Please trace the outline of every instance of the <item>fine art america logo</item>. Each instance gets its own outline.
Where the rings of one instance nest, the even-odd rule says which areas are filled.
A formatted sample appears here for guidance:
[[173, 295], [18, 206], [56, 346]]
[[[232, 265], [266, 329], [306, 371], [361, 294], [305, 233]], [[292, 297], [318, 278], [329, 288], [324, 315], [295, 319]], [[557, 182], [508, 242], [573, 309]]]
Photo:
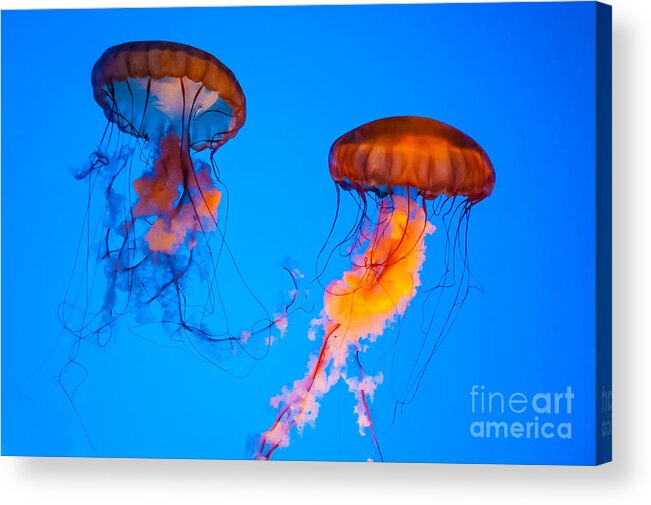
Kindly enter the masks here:
[[564, 392], [540, 392], [533, 394], [526, 394], [522, 392], [507, 393], [498, 391], [488, 391], [484, 385], [473, 385], [470, 391], [470, 401], [473, 420], [470, 425], [470, 435], [476, 438], [558, 439], [572, 439], [572, 424], [570, 420], [574, 395], [571, 386], [567, 386]]

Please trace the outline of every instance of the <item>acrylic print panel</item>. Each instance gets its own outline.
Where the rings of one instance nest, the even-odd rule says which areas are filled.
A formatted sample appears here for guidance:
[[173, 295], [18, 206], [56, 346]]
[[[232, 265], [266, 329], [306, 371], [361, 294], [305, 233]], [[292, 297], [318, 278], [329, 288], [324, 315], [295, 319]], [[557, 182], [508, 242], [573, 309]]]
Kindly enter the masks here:
[[589, 3], [558, 3], [30, 11], [2, 12], [3, 131], [2, 136], [2, 452], [10, 455], [418, 462], [594, 464], [596, 448], [595, 349], [595, 133], [597, 5]]

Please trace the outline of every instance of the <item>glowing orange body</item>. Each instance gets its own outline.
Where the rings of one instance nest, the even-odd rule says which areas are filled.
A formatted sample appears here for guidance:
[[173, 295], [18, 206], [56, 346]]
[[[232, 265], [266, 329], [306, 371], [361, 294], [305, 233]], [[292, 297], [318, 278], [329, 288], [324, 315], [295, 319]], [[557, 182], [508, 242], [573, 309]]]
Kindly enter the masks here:
[[183, 151], [179, 137], [171, 133], [161, 138], [159, 157], [154, 162], [151, 174], [147, 174], [134, 181], [134, 188], [139, 197], [134, 210], [134, 218], [152, 216], [156, 218], [145, 237], [150, 250], [169, 254], [176, 253], [188, 239], [188, 249], [194, 248], [194, 233], [214, 231], [216, 227], [217, 211], [222, 194], [214, 185], [207, 165], [203, 165], [198, 171], [194, 171], [191, 162], [183, 163]]
[[288, 445], [291, 427], [296, 426], [300, 432], [305, 425], [314, 423], [318, 414], [319, 401], [342, 376], [358, 401], [356, 411], [361, 434], [369, 427], [375, 440], [366, 400], [367, 395], [371, 400], [377, 384], [382, 383], [382, 375], [370, 376], [355, 377], [347, 378], [346, 363], [351, 349], [360, 350], [365, 339], [372, 341], [392, 322], [405, 311], [420, 284], [420, 272], [425, 256], [424, 238], [436, 229], [427, 220], [424, 210], [405, 197], [395, 196], [392, 201], [386, 200], [381, 204], [379, 224], [366, 239], [367, 248], [354, 257], [352, 268], [344, 273], [343, 277], [330, 283], [326, 290], [322, 315], [312, 323], [325, 331], [320, 352], [309, 360], [307, 376], [294, 382], [292, 390], [284, 388], [282, 393], [271, 400], [272, 407], [282, 407], [274, 424], [262, 437], [256, 457], [266, 460], [276, 448]]

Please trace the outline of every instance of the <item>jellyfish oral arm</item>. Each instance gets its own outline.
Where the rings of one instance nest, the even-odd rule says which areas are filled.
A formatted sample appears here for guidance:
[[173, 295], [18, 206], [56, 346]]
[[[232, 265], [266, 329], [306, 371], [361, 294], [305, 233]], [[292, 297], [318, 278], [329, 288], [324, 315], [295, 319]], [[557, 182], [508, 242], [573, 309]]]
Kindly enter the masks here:
[[[382, 202], [377, 222], [365, 242], [366, 248], [354, 255], [352, 267], [325, 289], [323, 316], [313, 322], [323, 331], [324, 336], [319, 354], [310, 360], [306, 377], [295, 382], [291, 390], [284, 388], [281, 394], [271, 399], [271, 405], [279, 409], [275, 422], [262, 435], [254, 457], [267, 460], [277, 448], [289, 446], [291, 428], [296, 426], [300, 435], [305, 424], [314, 424], [318, 415], [320, 399], [343, 377], [358, 401], [355, 409], [361, 434], [368, 428], [375, 444], [379, 449], [368, 403], [383, 378], [381, 373], [373, 377], [365, 374], [359, 359], [359, 352], [366, 350], [366, 340], [373, 342], [398, 317], [404, 314], [420, 283], [420, 273], [425, 257], [425, 237], [436, 229], [428, 222], [425, 210], [408, 197], [396, 196]], [[361, 377], [348, 377], [347, 364], [351, 349], [355, 350], [355, 365]]]
[[[256, 459], [269, 459], [274, 451], [279, 447], [289, 445], [289, 435], [291, 428], [297, 424], [301, 431], [308, 418], [310, 411], [308, 404], [313, 402], [319, 408], [312, 390], [318, 376], [324, 376], [328, 353], [328, 343], [333, 334], [339, 329], [340, 324], [334, 324], [324, 337], [318, 357], [305, 378], [295, 381], [293, 391], [285, 391], [271, 400], [272, 405], [278, 406], [282, 400], [285, 405], [279, 410], [276, 420], [272, 425], [261, 437], [259, 445], [255, 454]], [[326, 393], [322, 390], [319, 390], [319, 397]]]
[[185, 244], [190, 250], [195, 245], [195, 233], [215, 231], [217, 223], [217, 211], [222, 193], [216, 188], [207, 165], [202, 163], [195, 167], [189, 153], [189, 148], [175, 132], [169, 131], [161, 137], [158, 149], [158, 155], [154, 161], [150, 172], [134, 181], [134, 188], [138, 196], [133, 216], [155, 218], [145, 238], [151, 252], [174, 254]]
[[357, 404], [353, 410], [358, 417], [359, 432], [361, 436], [365, 436], [365, 429], [369, 430], [374, 444], [379, 455], [381, 461], [383, 461], [383, 457], [377, 437], [371, 415], [368, 399], [373, 400], [374, 393], [378, 385], [383, 382], [383, 375], [380, 371], [376, 376], [372, 376], [365, 374], [359, 356], [359, 349], [355, 349], [355, 360], [357, 364], [360, 378], [354, 377], [345, 380], [349, 387], [349, 391], [354, 394]]

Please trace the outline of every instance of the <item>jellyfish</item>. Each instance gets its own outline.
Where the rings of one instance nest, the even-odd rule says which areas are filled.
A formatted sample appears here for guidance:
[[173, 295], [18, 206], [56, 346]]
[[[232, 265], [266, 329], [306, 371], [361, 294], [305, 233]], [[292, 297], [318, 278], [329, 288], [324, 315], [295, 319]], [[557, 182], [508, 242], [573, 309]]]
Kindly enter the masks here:
[[[415, 394], [429, 361], [449, 331], [472, 285], [467, 254], [467, 226], [471, 208], [493, 192], [495, 173], [488, 155], [474, 140], [455, 128], [433, 119], [422, 117], [390, 117], [367, 123], [341, 136], [332, 145], [329, 156], [330, 173], [337, 189], [337, 202], [343, 189], [356, 197], [360, 215], [345, 238], [331, 252], [344, 248], [344, 256], [350, 257], [350, 269], [324, 287], [323, 310], [312, 322], [308, 335], [311, 339], [321, 338], [320, 350], [309, 358], [306, 374], [269, 401], [277, 411], [275, 421], [258, 439], [253, 456], [258, 459], [269, 459], [277, 448], [289, 446], [292, 428], [300, 434], [306, 425], [314, 426], [319, 413], [320, 401], [340, 380], [344, 380], [355, 401], [354, 411], [361, 436], [369, 432], [379, 458], [383, 459], [370, 411], [375, 392], [384, 379], [382, 371], [367, 373], [359, 356], [404, 314], [417, 293], [421, 290], [424, 298], [435, 300], [422, 323], [422, 341], [413, 343], [420, 348], [404, 390], [396, 400], [396, 405], [405, 405]], [[446, 239], [444, 272], [436, 285], [428, 289], [422, 286], [421, 275], [427, 249], [426, 238], [435, 232], [434, 217], [442, 223]], [[440, 305], [440, 292], [452, 290], [452, 306], [437, 320], [442, 321], [438, 330], [434, 321]]]
[[[108, 120], [98, 147], [83, 168], [75, 172], [76, 178], [86, 182], [88, 198], [73, 272], [60, 312], [64, 326], [76, 339], [60, 377], [73, 366], [82, 367], [77, 358], [81, 342], [91, 339], [104, 346], [116, 331], [126, 331], [160, 343], [178, 345], [193, 355], [225, 369], [223, 362], [241, 353], [255, 360], [264, 356], [275, 333], [283, 334], [287, 325], [287, 311], [293, 295], [281, 293], [277, 311], [267, 310], [241, 272], [226, 236], [229, 207], [228, 191], [214, 157], [219, 149], [239, 132], [246, 120], [246, 98], [233, 72], [213, 55], [185, 44], [157, 41], [124, 43], [107, 49], [96, 62], [91, 73], [92, 95]], [[228, 298], [243, 303], [234, 293], [239, 280], [239, 292], [247, 299], [246, 313], [255, 315], [251, 321], [234, 321], [225, 304]], [[218, 269], [225, 258], [231, 263], [223, 280]], [[162, 343], [157, 340], [160, 333], [166, 336]], [[130, 325], [121, 326], [127, 315]], [[293, 269], [284, 267], [293, 276]]]

